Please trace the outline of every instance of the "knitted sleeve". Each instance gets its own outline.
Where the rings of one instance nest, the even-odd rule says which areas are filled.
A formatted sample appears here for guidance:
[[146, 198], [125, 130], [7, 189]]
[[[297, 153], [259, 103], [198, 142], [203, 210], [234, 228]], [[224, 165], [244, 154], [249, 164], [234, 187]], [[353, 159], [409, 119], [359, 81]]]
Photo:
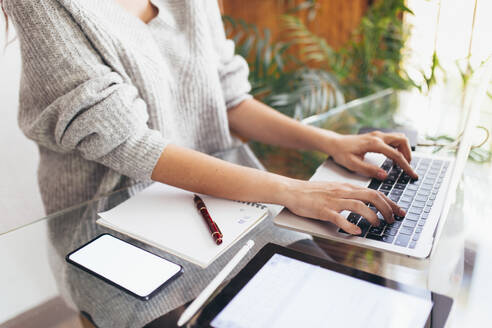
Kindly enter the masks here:
[[206, 9], [215, 50], [218, 57], [218, 69], [223, 92], [227, 108], [229, 109], [237, 105], [244, 100], [250, 98], [249, 92], [251, 91], [251, 86], [248, 80], [249, 70], [248, 65], [244, 58], [235, 54], [235, 45], [233, 41], [226, 38], [223, 24], [217, 0], [205, 1], [207, 7]]
[[19, 0], [5, 2], [7, 12], [14, 23], [20, 44], [23, 64], [21, 80], [19, 110], [19, 125], [27, 137], [33, 140], [41, 146], [60, 153], [78, 152], [85, 159], [98, 162], [122, 174], [138, 180], [149, 180], [154, 166], [168, 142], [159, 132], [151, 129], [147, 126], [148, 116], [146, 104], [139, 96], [137, 89], [128, 81], [105, 64], [82, 31], [66, 11], [58, 2], [50, 0], [42, 1]]

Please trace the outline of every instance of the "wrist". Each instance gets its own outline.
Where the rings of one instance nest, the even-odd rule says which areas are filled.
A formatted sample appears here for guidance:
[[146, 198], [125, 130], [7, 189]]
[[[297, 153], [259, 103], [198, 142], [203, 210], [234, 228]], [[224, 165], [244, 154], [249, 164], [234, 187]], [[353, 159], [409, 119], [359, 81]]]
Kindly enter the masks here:
[[328, 155], [332, 155], [336, 153], [342, 138], [344, 136], [333, 131], [327, 130], [320, 128], [316, 128], [317, 132], [317, 136], [314, 139], [314, 145], [313, 149], [324, 153]]
[[288, 207], [292, 206], [298, 197], [299, 190], [303, 190], [302, 185], [306, 181], [294, 179], [292, 178], [282, 177], [277, 186], [277, 191], [275, 194], [274, 201], [273, 203]]

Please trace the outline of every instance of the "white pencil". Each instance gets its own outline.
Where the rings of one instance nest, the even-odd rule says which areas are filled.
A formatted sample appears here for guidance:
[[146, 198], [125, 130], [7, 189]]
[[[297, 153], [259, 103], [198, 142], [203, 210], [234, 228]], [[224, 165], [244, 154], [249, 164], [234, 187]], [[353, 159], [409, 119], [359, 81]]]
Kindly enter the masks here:
[[244, 257], [248, 252], [254, 245], [254, 240], [249, 240], [237, 253], [216, 276], [205, 288], [198, 296], [186, 309], [182, 314], [179, 319], [177, 324], [181, 327], [193, 317], [196, 313], [210, 297], [214, 292]]

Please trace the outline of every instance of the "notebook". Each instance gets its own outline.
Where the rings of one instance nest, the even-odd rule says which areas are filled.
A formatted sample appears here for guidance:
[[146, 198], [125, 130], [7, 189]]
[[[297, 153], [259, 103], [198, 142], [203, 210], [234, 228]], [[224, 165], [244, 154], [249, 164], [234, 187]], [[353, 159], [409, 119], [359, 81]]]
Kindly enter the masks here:
[[143, 191], [112, 209], [105, 212], [99, 213], [100, 218], [96, 223], [111, 229], [177, 256], [205, 268], [248, 232], [268, 216], [268, 209], [265, 205], [254, 203], [246, 203], [222, 199], [204, 195], [200, 195], [205, 203], [212, 218], [216, 222], [223, 234], [223, 241], [220, 246], [215, 243], [207, 226], [200, 213], [195, 206], [193, 199], [193, 193], [164, 184], [155, 183]]

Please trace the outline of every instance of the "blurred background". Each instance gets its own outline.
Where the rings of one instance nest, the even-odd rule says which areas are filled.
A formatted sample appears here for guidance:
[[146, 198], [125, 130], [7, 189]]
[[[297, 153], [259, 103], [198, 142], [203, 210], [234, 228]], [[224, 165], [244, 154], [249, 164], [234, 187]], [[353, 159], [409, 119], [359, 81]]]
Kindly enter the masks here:
[[[452, 143], [459, 135], [464, 110], [473, 90], [472, 81], [492, 55], [492, 18], [492, 0], [309, 0], [219, 0], [227, 35], [236, 41], [236, 51], [248, 60], [254, 96], [282, 112], [305, 122], [315, 122], [320, 115], [334, 115], [324, 127], [344, 133], [356, 133], [361, 126], [388, 127], [399, 125], [412, 126], [411, 118], [403, 117], [396, 121], [387, 109], [395, 107], [395, 93], [408, 95], [405, 105], [419, 115], [428, 115], [427, 125], [416, 127], [421, 133], [421, 142]], [[38, 155], [36, 146], [22, 135], [17, 125], [17, 110], [21, 63], [18, 43], [12, 25], [8, 35], [3, 34], [4, 18], [0, 18], [0, 109], [4, 114], [0, 120], [0, 147], [2, 154], [0, 164], [0, 234], [44, 217], [36, 180]], [[58, 293], [47, 266], [44, 244], [46, 240], [36, 240], [40, 235], [33, 235], [24, 248], [11, 247], [8, 238], [3, 239], [0, 249], [13, 262], [1, 264], [19, 267], [19, 275], [0, 287], [13, 289], [8, 295], [19, 294], [18, 300], [0, 300], [0, 323], [42, 303]], [[253, 142], [255, 152], [270, 170], [296, 177], [308, 177], [319, 163], [322, 155], [310, 152], [291, 152]], [[492, 129], [492, 83], [489, 82], [487, 99], [480, 110], [480, 121], [485, 129]], [[471, 158], [477, 165], [490, 162], [492, 145], [489, 139], [471, 153]], [[280, 160], [305, 162], [306, 171], [285, 171], [286, 165], [277, 165]], [[381, 109], [373, 105], [363, 109], [361, 100], [376, 95], [381, 99]], [[358, 108], [347, 115], [341, 115], [339, 108]], [[484, 140], [485, 132], [477, 130], [477, 144]], [[33, 258], [32, 263], [20, 263], [16, 258]], [[23, 272], [27, 274], [36, 272], [36, 279], [21, 276]], [[419, 102], [422, 97], [434, 100], [430, 102]]]

